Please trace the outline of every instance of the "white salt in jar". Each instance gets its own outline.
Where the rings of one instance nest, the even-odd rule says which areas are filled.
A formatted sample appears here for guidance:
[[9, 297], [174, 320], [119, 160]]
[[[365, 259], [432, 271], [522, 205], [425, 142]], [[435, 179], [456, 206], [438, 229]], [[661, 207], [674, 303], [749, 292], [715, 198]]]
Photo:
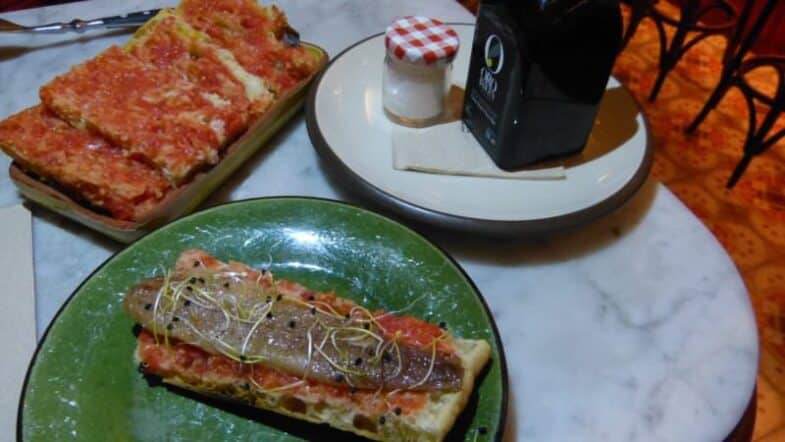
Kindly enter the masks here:
[[404, 125], [416, 127], [427, 125], [440, 117], [444, 110], [445, 98], [451, 84], [450, 77], [453, 60], [459, 48], [459, 37], [455, 31], [438, 20], [417, 16], [409, 16], [394, 21], [387, 29], [385, 35], [386, 56], [383, 77], [383, 105], [385, 113], [392, 121]]

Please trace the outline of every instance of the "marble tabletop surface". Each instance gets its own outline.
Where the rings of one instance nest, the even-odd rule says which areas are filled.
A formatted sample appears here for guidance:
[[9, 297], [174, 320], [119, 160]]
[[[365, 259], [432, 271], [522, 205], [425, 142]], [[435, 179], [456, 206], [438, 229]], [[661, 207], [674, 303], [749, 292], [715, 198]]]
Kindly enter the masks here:
[[[755, 386], [759, 350], [754, 318], [744, 284], [730, 259], [706, 228], [662, 185], [650, 179], [628, 205], [594, 224], [554, 238], [522, 242], [473, 239], [417, 227], [452, 254], [470, 275], [486, 298], [499, 326], [506, 352], [510, 382], [510, 400], [505, 440], [550, 441], [580, 440], [627, 441], [716, 441], [726, 436], [741, 418]], [[38, 331], [40, 336], [64, 301], [85, 277], [122, 246], [45, 210], [33, 208]], [[324, 175], [300, 114], [208, 201], [205, 206], [229, 200], [278, 195], [305, 195], [355, 201]], [[456, 22], [471, 22], [473, 17], [453, 0], [340, 1], [283, 0], [279, 1], [304, 40], [317, 43], [334, 55], [361, 38], [381, 31], [394, 17], [416, 13]], [[128, 39], [128, 33], [0, 37], [0, 118], [36, 103], [38, 88], [50, 78], [111, 45]], [[95, 17], [172, 4], [172, 0], [133, 0], [120, 3], [109, 0], [77, 3], [2, 15], [26, 24]], [[8, 158], [0, 154], [0, 207], [22, 201], [7, 176]]]

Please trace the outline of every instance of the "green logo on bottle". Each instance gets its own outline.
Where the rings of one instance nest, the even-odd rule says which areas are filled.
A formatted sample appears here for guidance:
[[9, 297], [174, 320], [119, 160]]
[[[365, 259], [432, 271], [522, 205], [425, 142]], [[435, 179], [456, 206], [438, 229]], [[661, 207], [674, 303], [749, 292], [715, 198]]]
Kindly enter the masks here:
[[484, 57], [486, 66], [494, 75], [499, 73], [502, 68], [504, 60], [504, 51], [502, 43], [498, 36], [491, 34], [486, 41]]

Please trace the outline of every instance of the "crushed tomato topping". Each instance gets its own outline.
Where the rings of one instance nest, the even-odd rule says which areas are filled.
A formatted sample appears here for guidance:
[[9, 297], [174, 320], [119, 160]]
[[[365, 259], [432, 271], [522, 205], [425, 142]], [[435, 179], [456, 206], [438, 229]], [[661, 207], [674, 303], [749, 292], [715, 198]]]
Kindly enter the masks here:
[[147, 373], [165, 377], [177, 376], [185, 381], [196, 385], [206, 382], [214, 384], [247, 382], [257, 389], [268, 390], [279, 389], [289, 395], [294, 395], [328, 403], [338, 403], [351, 406], [370, 414], [382, 414], [398, 407], [404, 415], [415, 413], [427, 404], [429, 396], [429, 392], [398, 392], [358, 390], [353, 391], [350, 387], [327, 385], [310, 380], [299, 385], [300, 378], [266, 367], [262, 364], [242, 364], [221, 355], [210, 354], [192, 345], [170, 339], [168, 347], [160, 338], [157, 344], [153, 333], [143, 329], [138, 336], [139, 349], [138, 353]]

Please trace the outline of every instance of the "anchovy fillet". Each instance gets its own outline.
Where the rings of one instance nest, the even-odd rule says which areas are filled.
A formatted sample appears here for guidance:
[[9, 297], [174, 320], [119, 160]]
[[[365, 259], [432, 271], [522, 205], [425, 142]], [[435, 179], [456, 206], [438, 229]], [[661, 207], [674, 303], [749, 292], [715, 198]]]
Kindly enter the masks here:
[[263, 365], [307, 379], [334, 385], [347, 385], [363, 389], [446, 390], [453, 391], [461, 389], [462, 369], [459, 358], [437, 352], [437, 342], [422, 348], [385, 338], [380, 326], [369, 313], [355, 312], [351, 315], [341, 315], [328, 305], [318, 301], [308, 302], [298, 297], [278, 294], [274, 284], [268, 287], [220, 270], [200, 269], [192, 272], [179, 272], [166, 277], [146, 280], [131, 289], [125, 297], [125, 309], [132, 318], [164, 341], [174, 339], [194, 345], [214, 354], [222, 354], [242, 363]]

